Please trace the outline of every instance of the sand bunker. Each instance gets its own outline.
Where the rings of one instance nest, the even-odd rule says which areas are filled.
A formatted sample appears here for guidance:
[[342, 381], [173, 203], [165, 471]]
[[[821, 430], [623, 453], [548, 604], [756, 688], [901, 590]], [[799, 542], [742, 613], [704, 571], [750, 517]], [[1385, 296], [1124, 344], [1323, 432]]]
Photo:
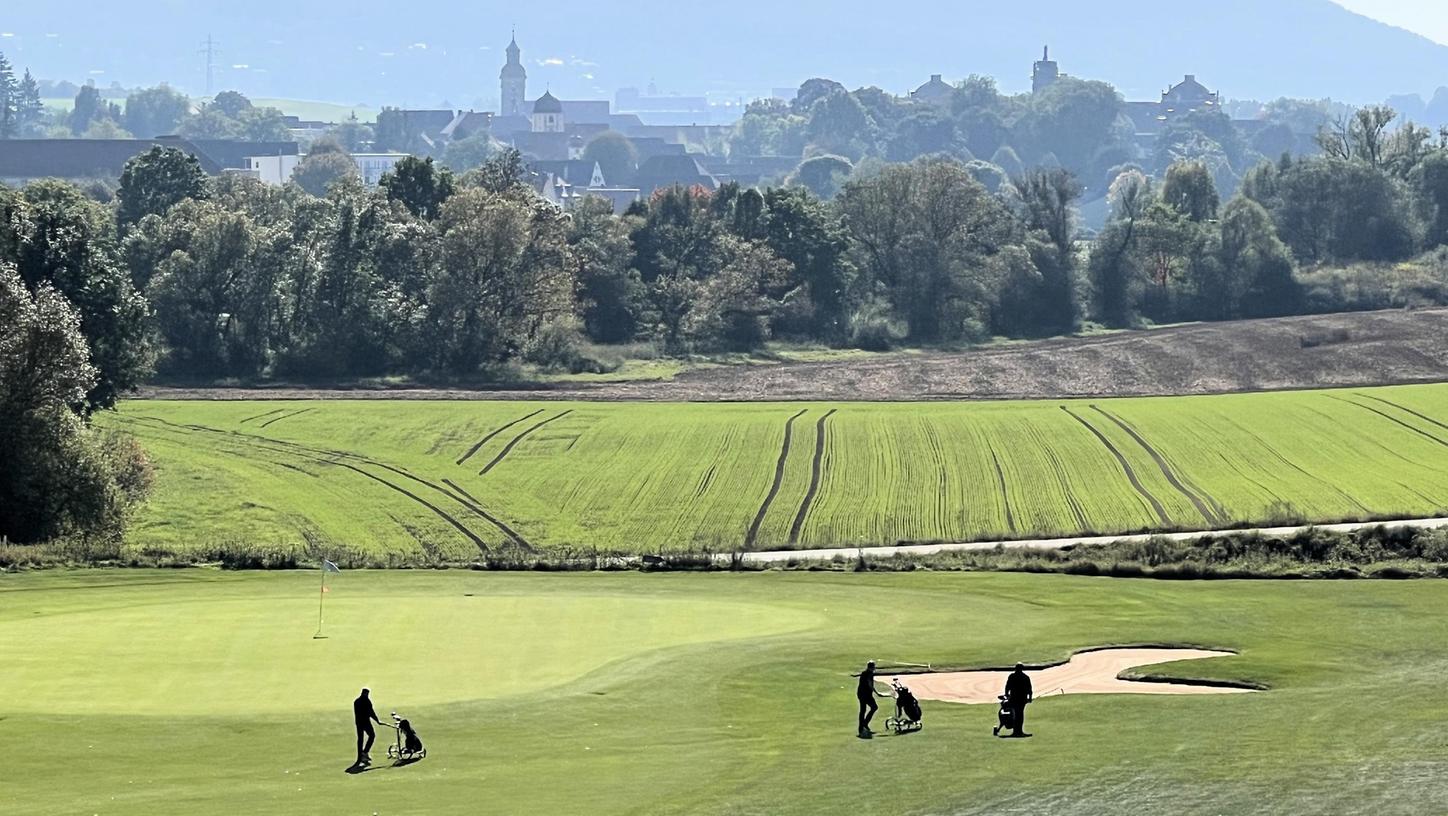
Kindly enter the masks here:
[[[1029, 672], [1036, 695], [1042, 697], [1057, 694], [1228, 694], [1250, 692], [1254, 689], [1189, 683], [1185, 681], [1153, 682], [1122, 680], [1117, 676], [1130, 668], [1178, 661], [1233, 656], [1232, 652], [1191, 649], [1130, 648], [1089, 651], [1076, 654], [1067, 663]], [[973, 704], [995, 704], [1010, 671], [967, 671], [963, 672], [898, 675], [899, 680], [920, 699]], [[881, 682], [888, 684], [895, 676], [878, 676]]]

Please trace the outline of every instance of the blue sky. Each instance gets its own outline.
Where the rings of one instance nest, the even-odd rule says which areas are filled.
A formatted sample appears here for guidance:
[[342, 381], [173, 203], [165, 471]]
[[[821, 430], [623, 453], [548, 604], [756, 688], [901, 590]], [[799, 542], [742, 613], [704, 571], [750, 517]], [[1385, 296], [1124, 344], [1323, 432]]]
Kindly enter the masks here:
[[1335, 0], [1338, 4], [1356, 12], [1415, 32], [1441, 43], [1448, 44], [1448, 4], [1438, 0]]

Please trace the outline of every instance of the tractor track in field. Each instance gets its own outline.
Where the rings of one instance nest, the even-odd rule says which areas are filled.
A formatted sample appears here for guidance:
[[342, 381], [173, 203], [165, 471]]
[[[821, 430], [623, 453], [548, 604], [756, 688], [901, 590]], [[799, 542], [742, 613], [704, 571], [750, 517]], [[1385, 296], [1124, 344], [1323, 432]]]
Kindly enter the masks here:
[[1016, 533], [1017, 529], [1006, 483], [1003, 470], [993, 446], [987, 438], [986, 445], [991, 457], [999, 488], [1005, 509], [1007, 526], [1010, 533]]
[[1335, 492], [1340, 497], [1364, 513], [1370, 513], [1369, 509], [1354, 497], [1336, 485], [1312, 473], [1286, 458], [1257, 434], [1230, 417], [1224, 417], [1225, 421], [1236, 428], [1247, 437], [1255, 441], [1265, 451], [1283, 465]]
[[806, 413], [808, 409], [802, 409], [786, 421], [784, 435], [780, 453], [776, 465], [772, 485], [754, 518], [746, 534], [745, 547], [749, 548], [753, 546], [757, 538], [758, 532], [773, 501], [779, 492], [784, 476], [791, 445], [792, 429], [794, 422]]
[[291, 418], [317, 410], [314, 408], [308, 408], [285, 414], [281, 416], [277, 416], [270, 419], [258, 426], [260, 428], [265, 428], [274, 423], [282, 420]]
[[695, 500], [701, 498], [711, 485], [716, 473], [717, 465], [711, 465], [707, 472], [702, 478], [696, 488], [694, 495]]
[[[1062, 487], [1062, 492], [1079, 530], [1090, 529], [1082, 507], [1072, 491], [1066, 470], [1050, 445], [1043, 443], [1042, 447], [1048, 458], [1057, 479]], [[1041, 438], [1037, 433], [1037, 439]]]
[[1447, 448], [1448, 442], [1438, 437], [1371, 406], [1332, 395], [1327, 395], [1332, 399], [1351, 405], [1370, 412], [1410, 431]]
[[1149, 456], [1156, 464], [1170, 485], [1190, 501], [1209, 525], [1223, 525], [1227, 523], [1227, 517], [1220, 504], [1204, 491], [1198, 496], [1198, 490], [1188, 486], [1185, 479], [1177, 475], [1164, 456], [1157, 451], [1131, 424], [1092, 403], [1090, 408], [1109, 420], [1130, 436]]
[[506, 430], [541, 413], [547, 409], [539, 409], [533, 412], [513, 420], [497, 428], [485, 436], [468, 450], [456, 461], [456, 465], [462, 465], [473, 456], [488, 442]]
[[836, 413], [838, 409], [831, 409], [816, 422], [816, 441], [811, 468], [811, 479], [805, 495], [792, 524], [789, 535], [790, 546], [797, 545], [806, 518], [818, 492], [821, 474], [826, 436], [826, 424], [830, 417]]
[[470, 501], [462, 499], [445, 488], [398, 467], [349, 452], [308, 446], [261, 436], [199, 425], [174, 423], [156, 417], [136, 416], [132, 420], [146, 420], [180, 431], [190, 430], [218, 435], [258, 449], [294, 456], [328, 466], [342, 467], [378, 482], [422, 505], [454, 527], [477, 546], [485, 555], [491, 550], [485, 541], [451, 514], [429, 501], [394, 483], [343, 460], [347, 459], [382, 469], [403, 477], [440, 493], [494, 526], [505, 536], [522, 548], [531, 550], [531, 546], [510, 527], [487, 511], [474, 498]]
[[473, 510], [502, 531], [521, 549], [531, 554], [536, 552], [535, 548], [525, 539], [508, 525], [484, 509], [480, 501], [450, 479], [442, 478], [442, 483], [448, 486], [467, 501], [463, 504]]
[[1102, 444], [1112, 453], [1133, 487], [1140, 496], [1147, 501], [1164, 527], [1171, 527], [1172, 523], [1164, 507], [1159, 500], [1146, 489], [1124, 456], [1103, 433], [1082, 417], [1074, 413], [1067, 406], [1060, 406], [1062, 410], [1087, 429]]
[[267, 417], [286, 411], [287, 409], [283, 408], [279, 408], [260, 414], [240, 420], [240, 424], [245, 424], [249, 422]]
[[1444, 430], [1448, 430], [1448, 425], [1440, 421], [1402, 405], [1376, 396], [1365, 394], [1356, 393], [1355, 396], [1373, 400], [1390, 406], [1420, 419]]
[[531, 434], [552, 422], [563, 418], [571, 414], [574, 410], [570, 409], [545, 419], [531, 426], [510, 440], [504, 448], [480, 471], [478, 475], [485, 475], [506, 458], [516, 446]]

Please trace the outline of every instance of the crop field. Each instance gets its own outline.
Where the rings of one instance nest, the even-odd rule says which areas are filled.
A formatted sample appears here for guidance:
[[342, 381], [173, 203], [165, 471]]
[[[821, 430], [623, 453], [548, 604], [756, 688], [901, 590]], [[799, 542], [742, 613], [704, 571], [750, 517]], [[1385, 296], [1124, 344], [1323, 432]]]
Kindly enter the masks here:
[[102, 422], [137, 434], [156, 462], [158, 489], [129, 535], [130, 548], [175, 552], [212, 550], [240, 542], [458, 560], [484, 553], [580, 546], [622, 551], [729, 550], [1219, 528], [1241, 523], [1429, 516], [1448, 507], [1448, 385], [1170, 398], [979, 403], [724, 404], [366, 401], [132, 401]]
[[[9, 746], [0, 812], [26, 816], [233, 813], [653, 813], [817, 814], [868, 808], [871, 813], [1278, 813], [1448, 813], [1448, 700], [1442, 693], [1448, 597], [1439, 582], [1155, 582], [1057, 576], [941, 573], [561, 574], [347, 570], [330, 578], [324, 639], [316, 640], [317, 572], [188, 570], [0, 573], [0, 731]], [[1028, 710], [1029, 740], [994, 740], [995, 707], [925, 701], [923, 731], [903, 737], [884, 733], [885, 699], [873, 741], [856, 739], [853, 673], [867, 658], [961, 668], [1059, 660], [1084, 647], [1134, 643], [1176, 644], [1237, 650], [1237, 656], [1150, 667], [1158, 675], [1266, 684], [1264, 693], [1215, 696], [1047, 695]], [[354, 749], [349, 702], [368, 684], [383, 719], [394, 709], [414, 723], [430, 753], [422, 762], [394, 768], [380, 757], [391, 732], [379, 728], [373, 771], [347, 775]]]

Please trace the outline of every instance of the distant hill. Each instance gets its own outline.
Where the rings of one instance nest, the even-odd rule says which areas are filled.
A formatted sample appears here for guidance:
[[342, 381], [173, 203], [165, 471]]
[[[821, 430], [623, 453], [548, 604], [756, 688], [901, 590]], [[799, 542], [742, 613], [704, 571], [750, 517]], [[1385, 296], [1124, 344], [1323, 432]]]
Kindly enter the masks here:
[[260, 0], [223, 6], [168, 0], [142, 5], [64, 1], [11, 4], [0, 18], [0, 51], [41, 77], [133, 86], [165, 81], [196, 94], [205, 90], [201, 43], [209, 33], [220, 43], [215, 85], [263, 97], [325, 99], [345, 105], [490, 106], [496, 103], [498, 71], [513, 22], [530, 76], [530, 96], [548, 87], [566, 98], [611, 98], [616, 87], [655, 82], [662, 91], [744, 100], [816, 75], [903, 92], [938, 72], [953, 80], [975, 72], [996, 76], [1006, 91], [1027, 88], [1031, 64], [1046, 43], [1067, 73], [1114, 82], [1129, 98], [1150, 98], [1188, 72], [1232, 98], [1327, 97], [1356, 102], [1380, 101], [1394, 94], [1431, 94], [1448, 74], [1448, 47], [1350, 12], [1327, 0], [1224, 0], [1170, 4], [1157, 0], [1036, 0], [1026, 3], [972, 0], [900, 0], [890, 3], [845, 0], [737, 1], [706, 5], [666, 0], [574, 4], [509, 4], [447, 0], [409, 6], [375, 0]]

